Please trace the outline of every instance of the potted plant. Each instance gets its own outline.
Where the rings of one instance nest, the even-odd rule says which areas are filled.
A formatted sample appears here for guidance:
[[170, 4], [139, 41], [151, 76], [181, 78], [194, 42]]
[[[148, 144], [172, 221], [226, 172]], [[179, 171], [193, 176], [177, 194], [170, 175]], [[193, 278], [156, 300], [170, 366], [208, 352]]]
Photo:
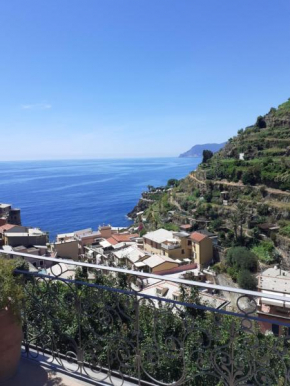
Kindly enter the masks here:
[[17, 265], [17, 261], [4, 258], [0, 256], [0, 383], [14, 375], [16, 371], [20, 359], [21, 351], [22, 331], [20, 313], [21, 302], [23, 298], [23, 291], [19, 281], [19, 277], [15, 276], [14, 271]]

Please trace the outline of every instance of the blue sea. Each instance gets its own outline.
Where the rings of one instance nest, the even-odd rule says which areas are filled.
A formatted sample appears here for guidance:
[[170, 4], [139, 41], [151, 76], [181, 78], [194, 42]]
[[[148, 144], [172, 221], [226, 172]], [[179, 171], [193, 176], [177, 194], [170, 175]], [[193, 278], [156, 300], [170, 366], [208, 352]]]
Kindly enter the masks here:
[[110, 224], [114, 226], [128, 226], [132, 222], [125, 216], [137, 203], [142, 191], [146, 190], [148, 185], [158, 186], [165, 185], [169, 178], [181, 179], [191, 171], [195, 170], [201, 160], [197, 158], [151, 158], [147, 159], [107, 159], [85, 160], [35, 161], [11, 162], [0, 162], [0, 203], [9, 203], [21, 209], [22, 225], [37, 227], [49, 232], [52, 241], [56, 234], [91, 227], [95, 229], [102, 224]]

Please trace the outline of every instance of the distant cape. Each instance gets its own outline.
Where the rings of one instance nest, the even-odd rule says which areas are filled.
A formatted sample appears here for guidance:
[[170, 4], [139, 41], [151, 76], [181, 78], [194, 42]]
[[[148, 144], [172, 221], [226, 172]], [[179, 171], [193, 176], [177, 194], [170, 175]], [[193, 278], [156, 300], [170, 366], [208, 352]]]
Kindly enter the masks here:
[[195, 145], [189, 150], [179, 155], [179, 158], [187, 158], [198, 157], [202, 157], [203, 153], [203, 150], [210, 150], [214, 153], [220, 150], [226, 143], [226, 142], [219, 144], [215, 143], [201, 144]]

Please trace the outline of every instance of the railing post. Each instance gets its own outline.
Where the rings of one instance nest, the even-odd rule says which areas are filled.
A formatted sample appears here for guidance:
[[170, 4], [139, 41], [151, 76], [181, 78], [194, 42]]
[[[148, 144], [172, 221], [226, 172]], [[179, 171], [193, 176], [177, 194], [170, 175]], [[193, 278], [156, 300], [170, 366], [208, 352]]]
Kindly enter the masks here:
[[140, 319], [140, 315], [139, 310], [140, 312], [139, 306], [140, 308], [138, 296], [136, 293], [135, 298], [134, 304], [135, 308], [135, 321], [136, 341], [136, 361], [138, 380], [138, 385], [141, 385], [141, 359], [140, 342], [139, 337], [140, 339], [140, 322], [139, 317]]

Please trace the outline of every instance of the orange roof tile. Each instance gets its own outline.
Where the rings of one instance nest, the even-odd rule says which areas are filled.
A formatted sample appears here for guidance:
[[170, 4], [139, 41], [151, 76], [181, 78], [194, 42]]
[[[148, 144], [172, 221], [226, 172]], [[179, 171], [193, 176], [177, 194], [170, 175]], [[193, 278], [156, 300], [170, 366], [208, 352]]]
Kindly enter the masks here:
[[110, 238], [106, 239], [110, 244], [114, 245], [119, 244], [117, 243], [119, 242], [112, 237], [108, 237]]
[[199, 242], [205, 239], [207, 236], [201, 233], [197, 232], [193, 232], [192, 234], [191, 232], [190, 238], [194, 241]]
[[0, 233], [2, 233], [4, 231], [9, 230], [15, 227], [15, 225], [11, 224], [5, 224], [1, 226], [0, 227]]
[[112, 234], [112, 236], [111, 237], [115, 239], [118, 242], [127, 242], [131, 240], [132, 238], [139, 237], [139, 235], [137, 234]]

